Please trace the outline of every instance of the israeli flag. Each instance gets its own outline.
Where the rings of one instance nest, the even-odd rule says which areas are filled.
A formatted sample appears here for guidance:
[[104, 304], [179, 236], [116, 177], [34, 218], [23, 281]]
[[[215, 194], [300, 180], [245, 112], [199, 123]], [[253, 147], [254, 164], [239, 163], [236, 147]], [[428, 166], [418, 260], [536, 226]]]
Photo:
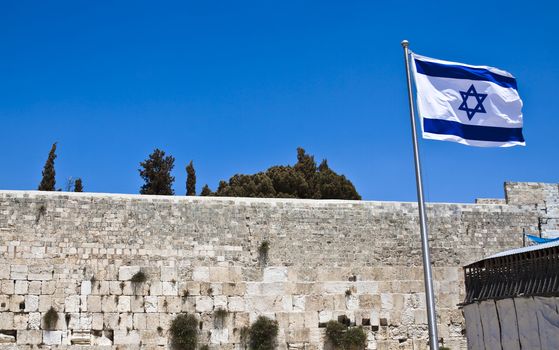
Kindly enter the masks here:
[[523, 133], [522, 101], [518, 95], [516, 79], [508, 72], [487, 66], [476, 66], [425, 57], [411, 53], [412, 67], [417, 93], [417, 107], [422, 123], [423, 138], [430, 139], [452, 141], [472, 146], [487, 147], [507, 147], [525, 144]]

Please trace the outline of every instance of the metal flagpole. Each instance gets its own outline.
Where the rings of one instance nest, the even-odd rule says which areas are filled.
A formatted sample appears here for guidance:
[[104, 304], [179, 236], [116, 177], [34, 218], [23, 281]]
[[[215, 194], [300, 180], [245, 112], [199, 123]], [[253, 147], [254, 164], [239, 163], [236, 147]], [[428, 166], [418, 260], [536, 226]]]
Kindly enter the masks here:
[[404, 50], [410, 113], [411, 124], [415, 166], [416, 182], [418, 201], [423, 261], [424, 279], [426, 298], [429, 333], [429, 342], [431, 350], [439, 350], [434, 296], [431, 266], [428, 239], [428, 233], [426, 219], [421, 169], [416, 129], [416, 124], [413, 101], [409, 60], [409, 52], [408, 48], [409, 44], [408, 40], [403, 40], [401, 44]]

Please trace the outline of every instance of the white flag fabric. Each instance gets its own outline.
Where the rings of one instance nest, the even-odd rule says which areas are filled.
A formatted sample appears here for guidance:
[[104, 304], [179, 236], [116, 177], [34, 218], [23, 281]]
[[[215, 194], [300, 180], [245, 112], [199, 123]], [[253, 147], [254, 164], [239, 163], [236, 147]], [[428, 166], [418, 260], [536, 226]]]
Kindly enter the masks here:
[[476, 66], [425, 57], [412, 53], [412, 67], [417, 93], [417, 107], [421, 119], [423, 138], [457, 142], [466, 145], [484, 147], [507, 147], [526, 144], [521, 130], [523, 126], [522, 101], [518, 93], [516, 79], [508, 72], [487, 66]]

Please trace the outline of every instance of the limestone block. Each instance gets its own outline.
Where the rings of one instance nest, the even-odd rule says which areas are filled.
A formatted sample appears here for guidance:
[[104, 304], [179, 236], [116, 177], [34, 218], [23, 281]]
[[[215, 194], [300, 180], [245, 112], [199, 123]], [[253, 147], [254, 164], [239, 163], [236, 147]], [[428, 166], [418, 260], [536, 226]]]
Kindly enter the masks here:
[[299, 295], [294, 295], [292, 298], [292, 302], [293, 311], [298, 312], [305, 311], [305, 296]]
[[181, 287], [181, 296], [183, 290], [187, 290], [189, 296], [195, 296], [200, 295], [200, 283], [198, 282], [193, 281], [189, 281], [184, 283], [184, 287]]
[[222, 294], [229, 296], [240, 296], [244, 295], [246, 290], [246, 286], [245, 283], [239, 282], [228, 282], [222, 284]]
[[0, 313], [0, 329], [4, 329], [9, 330], [14, 328], [14, 314], [11, 312], [4, 312]]
[[273, 296], [279, 295], [283, 295], [285, 294], [284, 283], [280, 282], [274, 282], [272, 283], [262, 283], [260, 284], [261, 292], [262, 295]]
[[[0, 333], [0, 344], [6, 344], [15, 343], [16, 341], [16, 337], [11, 335]], [[9, 348], [5, 348], [8, 349], [12, 349], [10, 346]]]
[[178, 278], [177, 275], [177, 271], [175, 267], [167, 267], [163, 266], [162, 268], [161, 266], [161, 281], [166, 282], [176, 282]]
[[92, 290], [92, 286], [91, 281], [88, 281], [86, 280], [81, 282], [80, 294], [86, 296], [91, 294]]
[[[134, 329], [140, 330], [144, 330], [148, 329], [146, 320], [147, 322], [146, 314], [142, 313], [135, 313], [133, 316], [133, 325]], [[153, 325], [150, 325], [150, 329], [151, 327]]]
[[123, 281], [129, 281], [134, 275], [140, 271], [140, 266], [120, 266], [118, 272], [118, 280]]
[[258, 282], [247, 282], [246, 285], [246, 294], [249, 295], [262, 295], [262, 292], [261, 287], [262, 283]]
[[3, 279], [5, 280], [10, 279], [10, 270], [11, 268], [9, 264], [0, 264], [0, 280]]
[[78, 295], [70, 295], [65, 298], [65, 312], [72, 313], [76, 313], [80, 311], [80, 299]]
[[28, 295], [26, 296], [25, 297], [25, 312], [37, 312], [39, 308], [39, 296], [35, 295]]
[[211, 297], [207, 296], [200, 296], [196, 297], [196, 312], [208, 312], [213, 310], [213, 300]]
[[10, 300], [8, 295], [0, 295], [0, 312], [8, 311], [9, 309]]
[[[297, 328], [295, 329], [289, 329], [288, 333], [287, 334], [287, 342], [291, 344], [292, 343], [305, 343], [310, 341], [310, 330], [307, 328]], [[299, 349], [303, 349], [306, 347], [302, 347]]]
[[224, 344], [228, 343], [229, 333], [227, 328], [216, 328], [218, 329], [213, 329], [211, 332], [210, 339], [210, 343], [213, 344]]
[[209, 268], [209, 281], [212, 282], [228, 282], [229, 280], [229, 268], [227, 267], [213, 266]]
[[24, 296], [20, 295], [12, 295], [10, 298], [10, 311], [15, 312], [22, 312], [24, 309], [24, 303], [25, 299]]
[[15, 294], [14, 293], [15, 289], [15, 285], [14, 281], [10, 280], [3, 280], [1, 284], [2, 294], [9, 295]]
[[121, 313], [117, 315], [119, 316], [119, 323], [117, 329], [121, 330], [125, 330], [132, 329], [133, 327], [133, 315], [130, 313]]
[[162, 294], [168, 296], [177, 296], [178, 294], [178, 286], [176, 282], [162, 282]]
[[151, 281], [149, 295], [152, 296], [158, 296], [163, 295], [162, 288], [162, 283], [158, 281], [153, 281], [152, 283]]
[[308, 311], [304, 312], [304, 323], [305, 327], [312, 329], [316, 328], [319, 322], [318, 319], [318, 312], [312, 311]]
[[282, 306], [282, 311], [289, 312], [293, 311], [293, 303], [292, 296], [290, 295], [283, 295], [281, 300]]
[[54, 294], [56, 287], [56, 282], [54, 281], [41, 281], [41, 294], [46, 295], [50, 295]]
[[359, 307], [359, 301], [356, 295], [352, 294], [353, 295], [346, 296], [346, 306], [347, 310], [352, 311], [354, 311], [358, 309]]
[[193, 269], [192, 277], [193, 281], [208, 282], [210, 281], [210, 276], [209, 267], [198, 266]]
[[42, 331], [38, 330], [18, 330], [17, 333], [17, 344], [26, 345], [36, 345], [40, 344], [43, 340], [42, 333]]
[[227, 302], [227, 296], [223, 295], [218, 295], [213, 298], [214, 304], [214, 308], [217, 309], [222, 309], [227, 310], [228, 303]]
[[149, 313], [153, 313], [158, 312], [158, 297], [156, 296], [145, 296], [144, 299], [144, 304], [145, 312]]
[[30, 283], [29, 281], [29, 286], [28, 293], [34, 295], [40, 295], [41, 293], [41, 289], [42, 281], [31, 281]]
[[102, 330], [103, 328], [103, 326], [104, 318], [102, 313], [95, 312], [97, 313], [92, 313], [91, 328], [93, 330]]
[[332, 311], [328, 310], [323, 310], [318, 313], [319, 322], [321, 323], [325, 323], [333, 319], [333, 316]]
[[90, 312], [101, 312], [102, 310], [102, 305], [101, 296], [94, 295], [90, 295], [88, 296], [87, 297], [87, 310]]
[[131, 297], [129, 296], [121, 296], [118, 298], [117, 311], [120, 312], [130, 312], [131, 310]]
[[[32, 314], [24, 313], [18, 313], [14, 314], [14, 329], [18, 330], [23, 329], [39, 329], [40, 327], [40, 314], [38, 313], [30, 313]], [[29, 318], [31, 317], [36, 319], [37, 317], [38, 315], [39, 323], [35, 322], [36, 324], [36, 328], [35, 325], [30, 325], [29, 322]]]
[[123, 281], [109, 281], [109, 293], [112, 295], [122, 295], [124, 290], [125, 284], [125, 282]]
[[263, 278], [263, 282], [287, 282], [288, 278], [288, 272], [287, 267], [280, 266], [277, 266], [273, 267], [268, 267], [264, 269]]
[[73, 331], [70, 338], [71, 344], [80, 345], [90, 345], [91, 343], [91, 335], [89, 331], [81, 331], [77, 330], [79, 331]]
[[43, 343], [46, 345], [60, 345], [62, 342], [62, 331], [43, 331]]
[[145, 311], [144, 306], [144, 297], [142, 296], [134, 296], [132, 297], [131, 298], [131, 312], [136, 313], [140, 313]]
[[39, 311], [41, 312], [45, 312], [49, 310], [52, 305], [52, 297], [49, 295], [40, 295], [39, 298]]
[[354, 285], [356, 289], [357, 294], [374, 294], [378, 293], [378, 291], [379, 283], [374, 281], [359, 281], [354, 283]]
[[53, 270], [53, 269], [52, 265], [31, 265], [30, 270], [29, 269], [27, 279], [32, 280], [43, 281], [52, 280]]
[[109, 281], [97, 281], [96, 283], [92, 285], [92, 294], [95, 295], [108, 295], [110, 292], [110, 285]]
[[120, 321], [120, 317], [118, 313], [114, 312], [110, 313], [103, 313], [103, 317], [104, 329], [118, 329]]
[[116, 312], [117, 310], [116, 296], [103, 296], [101, 300], [102, 306], [101, 304], [102, 312], [109, 313]]
[[10, 279], [15, 280], [27, 280], [28, 274], [28, 266], [26, 265], [11, 265], [11, 270]]
[[245, 311], [245, 303], [243, 298], [241, 297], [234, 296], [232, 297], [228, 297], [228, 305], [227, 307], [229, 311], [234, 312], [240, 312]]
[[385, 293], [381, 293], [381, 308], [384, 310], [392, 310], [394, 306], [393, 294]]
[[28, 293], [28, 290], [29, 282], [24, 280], [17, 280], [15, 282], [14, 294], [24, 295]]

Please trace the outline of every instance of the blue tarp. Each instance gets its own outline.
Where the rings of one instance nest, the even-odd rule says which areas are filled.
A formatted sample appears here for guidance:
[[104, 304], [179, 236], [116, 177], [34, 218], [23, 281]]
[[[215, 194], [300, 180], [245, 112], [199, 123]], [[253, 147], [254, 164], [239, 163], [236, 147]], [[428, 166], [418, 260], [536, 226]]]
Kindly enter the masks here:
[[531, 240], [536, 243], [539, 244], [552, 242], [557, 241], [559, 241], [559, 237], [555, 238], [543, 238], [527, 234], [526, 236]]

